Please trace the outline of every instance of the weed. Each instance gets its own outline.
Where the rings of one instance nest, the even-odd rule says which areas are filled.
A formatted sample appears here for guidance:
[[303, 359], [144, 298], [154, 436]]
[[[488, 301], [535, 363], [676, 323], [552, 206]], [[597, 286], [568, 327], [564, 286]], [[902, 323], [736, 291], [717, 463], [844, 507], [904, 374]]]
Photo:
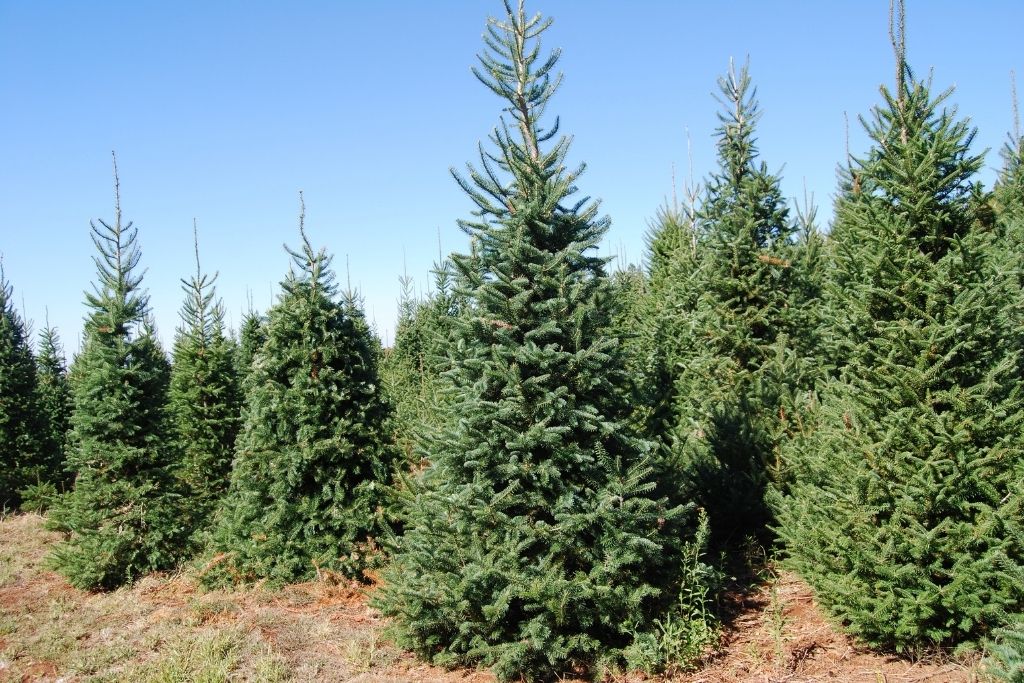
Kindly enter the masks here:
[[711, 608], [713, 597], [722, 580], [719, 572], [703, 561], [709, 534], [708, 514], [701, 510], [698, 522], [698, 529], [694, 541], [684, 546], [679, 592], [675, 605], [664, 617], [653, 622], [653, 632], [634, 634], [634, 643], [626, 651], [627, 667], [650, 673], [663, 672], [670, 676], [692, 669], [706, 652], [718, 640], [719, 624]]
[[771, 574], [768, 585], [769, 603], [766, 616], [767, 623], [774, 647], [774, 651], [777, 665], [781, 665], [785, 659], [785, 629], [788, 621], [785, 611], [785, 605], [780, 597], [778, 588], [780, 580], [778, 574], [771, 569], [767, 569]]

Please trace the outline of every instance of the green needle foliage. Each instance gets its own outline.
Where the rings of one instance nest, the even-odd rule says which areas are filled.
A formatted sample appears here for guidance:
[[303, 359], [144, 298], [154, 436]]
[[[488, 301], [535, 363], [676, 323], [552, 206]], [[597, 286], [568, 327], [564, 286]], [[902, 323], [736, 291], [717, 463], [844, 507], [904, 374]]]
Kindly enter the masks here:
[[67, 371], [66, 358], [56, 328], [46, 325], [42, 330], [40, 336], [40, 350], [37, 362], [38, 389], [40, 408], [46, 427], [45, 443], [47, 448], [50, 471], [57, 474], [63, 467], [64, 453], [73, 405]]
[[49, 465], [46, 445], [39, 441], [45, 436], [44, 427], [39, 418], [36, 365], [29, 343], [25, 324], [15, 307], [12, 286], [7, 280], [0, 261], [0, 510], [17, 507], [21, 500], [21, 490], [41, 480], [48, 480], [54, 473]]
[[266, 339], [266, 320], [262, 315], [254, 310], [250, 306], [249, 310], [244, 314], [235, 353], [235, 362], [236, 374], [241, 383], [249, 374], [256, 354]]
[[213, 539], [215, 548], [225, 554], [212, 578], [243, 580], [267, 579], [275, 583], [309, 579], [323, 570], [355, 576], [370, 563], [368, 543], [377, 532], [381, 513], [378, 506], [389, 476], [393, 456], [384, 427], [390, 411], [382, 398], [376, 366], [378, 350], [360, 309], [351, 301], [338, 303], [330, 257], [324, 250], [314, 251], [304, 231], [304, 209], [300, 221], [301, 249], [290, 252], [295, 266], [282, 283], [282, 292], [267, 316], [266, 339], [258, 349], [244, 385], [246, 405], [243, 428], [238, 440], [230, 485]]
[[137, 229], [122, 222], [115, 160], [115, 220], [112, 225], [100, 220], [91, 224], [98, 281], [85, 298], [90, 310], [85, 326], [83, 350], [75, 362], [73, 387], [74, 409], [67, 465], [75, 476], [74, 489], [59, 500], [51, 515], [52, 526], [67, 533], [67, 539], [55, 548], [51, 561], [77, 587], [110, 589], [129, 583], [149, 571], [170, 568], [180, 557], [186, 530], [181, 518], [182, 507], [174, 470], [175, 461], [166, 406], [170, 367], [148, 320], [148, 302], [138, 267], [141, 254], [136, 243]]
[[943, 105], [951, 91], [933, 97], [928, 84], [913, 80], [897, 44], [900, 77], [895, 92], [882, 88], [883, 103], [864, 124], [874, 145], [865, 158], [854, 160], [840, 200], [833, 232], [833, 269], [825, 292], [831, 321], [824, 334], [837, 363], [836, 376], [824, 386], [804, 432], [785, 453], [794, 477], [789, 494], [779, 500], [779, 530], [792, 563], [815, 589], [819, 600], [857, 636], [870, 644], [902, 650], [978, 642], [1024, 602], [1022, 524], [1024, 517], [1020, 363], [1012, 342], [1012, 320], [1003, 308], [1018, 286], [1001, 253], [1005, 246], [984, 211], [989, 199], [972, 182], [983, 160], [969, 151], [974, 132]]
[[234, 345], [225, 335], [223, 306], [215, 291], [216, 274], [212, 276], [203, 273], [199, 263], [198, 242], [196, 237], [196, 273], [188, 280], [182, 280], [182, 287], [186, 295], [180, 314], [181, 324], [177, 329], [173, 351], [174, 363], [171, 375], [170, 401], [181, 464], [180, 474], [190, 495], [189, 513], [193, 530], [204, 530], [210, 517], [228, 486], [236, 438], [240, 427], [241, 393], [234, 365], [236, 355]]
[[438, 434], [442, 425], [452, 418], [450, 382], [443, 374], [452, 368], [449, 352], [455, 320], [461, 313], [465, 303], [454, 291], [452, 263], [446, 258], [434, 270], [435, 290], [423, 299], [416, 299], [411, 292], [411, 279], [402, 278], [403, 288], [393, 347], [385, 351], [382, 361], [381, 373], [389, 399], [395, 410], [396, 440], [407, 461], [413, 465], [420, 460], [425, 443]]
[[566, 172], [569, 139], [557, 138], [558, 124], [542, 129], [540, 120], [561, 79], [554, 70], [560, 53], [541, 55], [540, 36], [552, 23], [505, 2], [506, 17], [490, 20], [476, 77], [505, 102], [508, 117], [492, 135], [493, 151], [481, 150], [481, 165], [455, 178], [477, 206], [476, 220], [460, 222], [473, 241], [471, 254], [453, 256], [460, 291], [467, 297], [467, 312], [456, 319], [453, 346], [454, 419], [428, 449], [429, 466], [410, 487], [403, 516], [404, 532], [375, 603], [393, 620], [399, 641], [434, 662], [490, 665], [500, 680], [538, 680], [623, 660], [626, 650], [678, 596], [683, 541], [694, 532], [684, 524], [685, 511], [651, 495], [654, 483], [644, 455], [654, 446], [633, 436], [618, 343], [606, 334], [611, 287], [603, 258], [593, 255], [609, 221], [597, 218], [598, 204], [573, 197], [582, 168]]
[[663, 214], [651, 242], [652, 287], [658, 298], [651, 312], [655, 338], [666, 342], [662, 367], [672, 391], [669, 441], [701, 505], [707, 509], [717, 541], [763, 532], [769, 517], [764, 498], [766, 487], [777, 469], [777, 445], [780, 435], [780, 410], [795, 378], [793, 340], [805, 333], [796, 315], [803, 300], [801, 275], [794, 265], [794, 224], [780, 190], [780, 179], [758, 161], [754, 127], [761, 115], [746, 65], [719, 79], [721, 109], [717, 131], [719, 168], [706, 182], [701, 204], [692, 215], [676, 212]]

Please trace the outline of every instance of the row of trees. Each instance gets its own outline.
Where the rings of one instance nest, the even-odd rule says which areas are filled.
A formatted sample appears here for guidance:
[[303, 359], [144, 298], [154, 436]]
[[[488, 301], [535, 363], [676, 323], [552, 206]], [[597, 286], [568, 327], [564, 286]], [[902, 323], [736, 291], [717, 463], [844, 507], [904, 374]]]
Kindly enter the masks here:
[[74, 585], [86, 588], [113, 588], [204, 553], [218, 553], [210, 568], [209, 580], [298, 580], [321, 568], [355, 574], [373, 557], [363, 549], [379, 525], [382, 485], [390, 480], [395, 450], [385, 432], [390, 415], [376, 372], [380, 348], [365, 321], [356, 295], [339, 296], [327, 253], [313, 249], [305, 232], [303, 208], [299, 225], [301, 241], [277, 302], [265, 316], [249, 313], [237, 343], [226, 333], [222, 303], [215, 294], [215, 279], [200, 268], [197, 238], [195, 275], [182, 282], [185, 296], [170, 363], [153, 331], [147, 294], [143, 288], [136, 228], [122, 220], [119, 183], [115, 159], [115, 219], [92, 224], [98, 279], [85, 299], [89, 309], [82, 347], [67, 376], [53, 330], [45, 329], [39, 359], [34, 361], [22, 322], [11, 302], [11, 287], [3, 281], [3, 446], [9, 455], [3, 471], [4, 506], [50, 507], [48, 523], [67, 535], [50, 560]]
[[52, 330], [35, 362], [6, 282], [3, 287], [3, 397], [4, 496], [10, 502], [37, 481], [63, 486], [62, 452], [74, 484], [54, 501], [49, 523], [67, 534], [52, 560], [77, 586], [113, 587], [197, 556], [206, 581], [294, 581], [329, 570], [355, 577], [388, 557], [375, 604], [394, 621], [400, 642], [437, 663], [485, 663], [505, 681], [624, 666], [653, 670], [686, 664], [714, 639], [713, 604], [721, 570], [704, 558], [709, 547], [726, 551], [749, 538], [778, 546], [831, 612], [865, 642], [891, 649], [980, 644], [1024, 611], [1024, 408], [1021, 404], [1024, 226], [1024, 141], [1015, 130], [994, 192], [980, 186], [970, 126], [906, 66], [900, 4], [893, 23], [898, 80], [865, 122], [873, 147], [842, 162], [834, 223], [827, 237], [818, 231], [812, 205], [792, 212], [756, 146], [758, 103], [746, 64], [721, 78], [717, 168], [683, 205], [664, 206], [651, 228], [647, 267], [610, 274], [596, 247], [608, 226], [596, 202], [576, 194], [582, 168], [566, 169], [569, 141], [543, 115], [559, 84], [558, 53], [541, 54], [540, 38], [551, 22], [506, 1], [504, 18], [490, 21], [475, 75], [502, 100], [505, 116], [477, 164], [454, 176], [475, 205], [468, 252], [440, 260], [432, 295], [402, 300], [395, 347], [382, 352], [352, 292], [338, 290], [326, 251], [312, 249], [300, 212], [300, 242], [277, 302], [266, 315], [249, 314], [237, 342], [228, 337], [213, 280], [199, 267], [189, 280], [171, 365], [152, 332], [133, 226], [122, 223], [118, 188], [114, 222], [93, 224], [98, 270], [81, 350], [65, 380]]

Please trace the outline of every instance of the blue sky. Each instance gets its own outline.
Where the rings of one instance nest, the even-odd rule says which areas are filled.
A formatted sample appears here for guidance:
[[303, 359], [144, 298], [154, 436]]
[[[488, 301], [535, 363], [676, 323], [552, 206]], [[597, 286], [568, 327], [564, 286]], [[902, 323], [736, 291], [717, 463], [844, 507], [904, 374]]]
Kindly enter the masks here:
[[[297, 242], [298, 190], [304, 190], [310, 239], [334, 253], [339, 279], [359, 286], [382, 338], [391, 340], [402, 269], [425, 289], [438, 250], [463, 250], [468, 242], [455, 223], [473, 208], [447, 171], [475, 159], [477, 143], [497, 124], [501, 103], [470, 75], [487, 17], [502, 10], [500, 2], [397, 0], [389, 2], [73, 2], [0, 0], [0, 248], [8, 278], [37, 331], [47, 313], [72, 353], [77, 347], [84, 313], [83, 294], [94, 277], [88, 220], [114, 217], [110, 151], [118, 151], [124, 215], [138, 226], [146, 284], [160, 333], [169, 346], [182, 299], [179, 279], [192, 273], [192, 218], [198, 219], [203, 268], [220, 273], [218, 290], [235, 325], [250, 295], [257, 308], [268, 308], [290, 261], [281, 244]], [[536, 0], [526, 6], [556, 18], [545, 45], [563, 47], [564, 86], [549, 108], [573, 137], [572, 159], [589, 165], [579, 184], [613, 219], [604, 249], [629, 261], [641, 260], [647, 221], [672, 190], [672, 167], [680, 184], [688, 173], [686, 130], [690, 132], [696, 178], [713, 170], [716, 103], [711, 95], [717, 76], [748, 55], [764, 114], [758, 132], [762, 159], [783, 173], [783, 191], [794, 197], [812, 191], [828, 221], [837, 163], [844, 156], [844, 112], [849, 112], [852, 152], [864, 152], [866, 142], [856, 118], [879, 101], [878, 86], [893, 79], [893, 60], [887, 32], [888, 2], [732, 2]], [[991, 148], [982, 180], [990, 184], [1011, 122], [1009, 70], [1024, 74], [1019, 38], [1024, 6], [1017, 0], [966, 3], [944, 0], [908, 0], [909, 63], [922, 75], [933, 67], [936, 87], [957, 86], [951, 102], [978, 127], [977, 148]]]

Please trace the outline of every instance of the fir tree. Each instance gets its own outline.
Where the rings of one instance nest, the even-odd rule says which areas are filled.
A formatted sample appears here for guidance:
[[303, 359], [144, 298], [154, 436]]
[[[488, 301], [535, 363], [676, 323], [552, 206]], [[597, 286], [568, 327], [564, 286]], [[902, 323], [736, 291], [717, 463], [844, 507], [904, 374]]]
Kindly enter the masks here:
[[543, 57], [539, 38], [551, 22], [505, 2], [506, 18], [490, 20], [476, 76], [506, 103], [509, 116], [491, 136], [494, 151], [481, 150], [481, 167], [468, 166], [468, 177], [452, 172], [476, 205], [476, 220], [460, 222], [472, 238], [470, 255], [454, 255], [459, 290], [467, 296], [468, 312], [455, 320], [452, 379], [456, 389], [454, 415], [443, 436], [429, 445], [428, 467], [413, 484], [403, 515], [405, 533], [396, 543], [394, 561], [375, 600], [386, 615], [394, 618], [401, 643], [438, 663], [481, 663], [492, 667], [500, 680], [547, 679], [566, 671], [618, 660], [675, 594], [685, 512], [651, 496], [651, 470], [642, 457], [652, 445], [637, 438], [628, 427], [629, 411], [616, 339], [607, 336], [610, 283], [596, 249], [608, 223], [594, 202], [573, 197], [582, 168], [567, 173], [568, 138], [555, 140], [559, 127], [541, 128], [541, 117], [561, 78], [554, 72], [559, 52]]
[[1013, 127], [1001, 151], [1003, 164], [994, 193], [999, 214], [1008, 224], [1012, 223], [1018, 232], [1014, 236], [1018, 241], [1024, 238], [1024, 135], [1021, 130], [1018, 107], [1015, 78], [1012, 81]]
[[49, 474], [48, 480], [55, 484], [62, 484], [66, 478], [64, 470], [64, 455], [73, 407], [73, 403], [68, 378], [66, 360], [56, 328], [47, 324], [40, 333], [40, 349], [37, 361], [39, 407], [45, 428], [45, 435], [42, 441], [46, 449], [46, 469]]
[[802, 436], [785, 453], [795, 481], [779, 503], [779, 530], [792, 564], [816, 590], [818, 600], [866, 642], [899, 650], [979, 641], [1024, 601], [1022, 527], [1024, 464], [1020, 440], [1022, 421], [1019, 366], [1003, 306], [1016, 282], [1001, 266], [996, 230], [979, 216], [979, 191], [973, 180], [983, 161], [969, 150], [974, 131], [944, 105], [951, 91], [933, 97], [928, 84], [914, 80], [903, 59], [901, 10], [899, 29], [894, 31], [898, 70], [895, 92], [882, 88], [883, 103], [864, 124], [874, 144], [867, 156], [852, 163], [849, 183], [838, 203], [833, 239], [833, 269], [825, 290], [832, 321], [825, 333], [838, 359], [836, 376], [825, 385]]
[[84, 588], [112, 588], [128, 583], [150, 571], [169, 568], [178, 560], [185, 532], [174, 470], [174, 454], [166, 411], [169, 365], [148, 319], [148, 296], [142, 288], [136, 227], [122, 223], [118, 178], [115, 158], [115, 221], [91, 223], [98, 281], [85, 298], [91, 311], [86, 319], [83, 349], [75, 362], [73, 387], [74, 408], [67, 463], [75, 478], [74, 489], [60, 499], [51, 514], [51, 524], [68, 535], [55, 549], [51, 561], [74, 585]]
[[718, 80], [721, 91], [717, 149], [719, 169], [706, 180], [704, 194], [694, 217], [693, 242], [676, 250], [678, 278], [662, 289], [665, 307], [676, 312], [663, 320], [674, 324], [660, 335], [674, 340], [670, 363], [675, 405], [671, 432], [672, 446], [702, 506], [707, 509], [718, 541], [763, 531], [769, 517], [764, 498], [766, 487], [776, 473], [780, 420], [793, 363], [793, 337], [803, 334], [796, 320], [801, 288], [793, 264], [795, 227], [780, 189], [780, 181], [758, 157], [754, 130], [761, 114], [746, 65]]
[[235, 442], [240, 426], [241, 394], [234, 364], [236, 355], [234, 346], [224, 333], [224, 308], [215, 291], [216, 274], [209, 276], [200, 267], [197, 234], [195, 238], [196, 273], [188, 280], [182, 280], [182, 288], [186, 295], [180, 314], [181, 322], [175, 338], [170, 386], [170, 408], [173, 416], [181, 466], [180, 472], [190, 496], [189, 511], [194, 529], [202, 531], [228, 486]]
[[235, 350], [235, 370], [240, 382], [244, 380], [250, 373], [254, 357], [266, 339], [267, 334], [265, 317], [253, 309], [250, 301], [250, 306], [243, 317], [238, 340]]
[[377, 349], [360, 310], [352, 303], [338, 303], [330, 257], [324, 250], [314, 251], [304, 231], [304, 208], [300, 220], [301, 249], [290, 252], [295, 266], [282, 283], [282, 292], [267, 317], [265, 342], [260, 346], [244, 384], [246, 399], [243, 428], [238, 440], [230, 486], [224, 501], [214, 539], [215, 548], [226, 553], [217, 575], [242, 580], [265, 578], [277, 583], [311, 578], [321, 570], [340, 571], [356, 577], [369, 561], [367, 544], [378, 530], [380, 499], [389, 474], [392, 457], [385, 429], [389, 411], [381, 396], [376, 364]]
[[428, 440], [437, 434], [450, 417], [451, 398], [450, 382], [444, 373], [451, 369], [449, 351], [455, 320], [463, 312], [464, 302], [454, 290], [452, 262], [445, 258], [434, 269], [434, 291], [422, 299], [415, 298], [411, 291], [411, 279], [404, 278], [394, 345], [386, 351], [382, 360], [381, 372], [387, 393], [395, 411], [395, 431], [397, 443], [411, 464], [420, 460], [421, 450]]
[[0, 455], [2, 462], [0, 469], [0, 510], [17, 506], [21, 499], [21, 490], [52, 474], [46, 465], [47, 448], [39, 441], [44, 435], [39, 419], [36, 367], [24, 321], [14, 306], [12, 286], [7, 280], [0, 260]]

